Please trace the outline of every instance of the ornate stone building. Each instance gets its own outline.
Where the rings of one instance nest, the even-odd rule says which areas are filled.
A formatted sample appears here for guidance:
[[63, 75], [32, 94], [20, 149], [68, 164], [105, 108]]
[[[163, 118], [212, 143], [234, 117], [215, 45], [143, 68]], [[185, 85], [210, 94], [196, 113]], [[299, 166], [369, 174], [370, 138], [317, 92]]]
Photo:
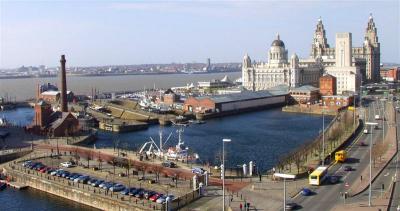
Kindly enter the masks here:
[[[377, 31], [373, 18], [371, 13], [369, 19], [365, 33], [364, 41], [362, 47], [352, 47], [352, 63], [356, 66], [360, 68], [360, 72], [362, 76], [363, 81], [374, 82], [379, 80], [380, 58], [380, 44], [378, 40]], [[326, 33], [321, 18], [319, 18], [314, 35], [313, 41], [311, 49], [311, 58], [322, 58], [325, 67], [334, 66], [335, 64], [335, 48], [331, 48], [327, 42]]]
[[289, 60], [288, 57], [288, 52], [285, 47], [284, 43], [280, 38], [278, 33], [276, 40], [272, 42], [268, 55], [268, 63], [263, 62], [252, 63], [250, 57], [246, 54], [243, 59], [242, 72], [242, 81], [244, 88], [255, 91], [268, 89], [280, 85], [286, 85], [290, 87], [298, 87], [304, 85], [312, 85], [318, 87], [319, 78], [322, 74], [323, 66], [319, 58], [314, 59], [300, 60], [296, 54], [293, 54]]

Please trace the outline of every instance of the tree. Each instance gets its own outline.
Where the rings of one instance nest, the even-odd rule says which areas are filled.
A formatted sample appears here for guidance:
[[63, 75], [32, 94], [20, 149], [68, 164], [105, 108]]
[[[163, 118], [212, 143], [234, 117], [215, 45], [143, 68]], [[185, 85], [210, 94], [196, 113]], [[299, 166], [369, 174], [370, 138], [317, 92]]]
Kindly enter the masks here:
[[152, 168], [156, 176], [156, 181], [158, 182], [160, 178], [160, 175], [162, 171], [164, 168], [160, 165], [154, 165], [153, 168]]
[[90, 150], [85, 150], [85, 157], [87, 161], [87, 167], [90, 168], [90, 159], [91, 161], [93, 156], [92, 155], [92, 151]]

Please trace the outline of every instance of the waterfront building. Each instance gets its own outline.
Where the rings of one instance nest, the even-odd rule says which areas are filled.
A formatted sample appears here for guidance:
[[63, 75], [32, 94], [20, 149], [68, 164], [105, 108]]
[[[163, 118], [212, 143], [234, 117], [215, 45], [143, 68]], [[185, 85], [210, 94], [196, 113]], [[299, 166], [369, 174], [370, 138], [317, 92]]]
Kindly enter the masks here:
[[319, 102], [320, 96], [319, 89], [315, 87], [308, 85], [303, 86], [290, 89], [289, 94], [290, 96], [289, 103], [304, 104], [315, 104]]
[[250, 57], [246, 54], [243, 59], [242, 68], [242, 83], [244, 88], [254, 91], [265, 90], [280, 85], [286, 85], [289, 87], [298, 87], [304, 85], [309, 85], [318, 86], [319, 78], [322, 74], [323, 68], [320, 58], [300, 60], [296, 54], [291, 55], [290, 61], [288, 58], [288, 52], [285, 47], [285, 45], [278, 34], [276, 38], [272, 43], [268, 55], [268, 61], [264, 62], [252, 63]]
[[320, 79], [320, 93], [322, 96], [331, 95], [336, 95], [336, 77], [333, 76], [329, 74], [324, 74]]
[[[379, 80], [380, 58], [380, 44], [378, 40], [377, 31], [373, 18], [371, 13], [369, 18], [365, 32], [363, 46], [359, 47], [351, 47], [350, 52], [352, 56], [350, 60], [354, 65], [359, 67], [363, 82], [364, 81], [371, 82], [375, 82]], [[311, 50], [310, 57], [315, 59], [318, 58], [322, 58], [322, 62], [324, 67], [328, 67], [337, 65], [335, 61], [335, 57], [342, 55], [338, 48], [331, 48], [327, 42], [326, 33], [323, 23], [321, 18], [319, 18], [314, 35]]]
[[352, 95], [331, 95], [327, 96], [322, 96], [322, 101], [323, 105], [330, 107], [335, 107], [339, 109], [340, 108], [348, 106], [353, 104], [354, 96]]
[[[41, 98], [37, 98], [37, 102], [36, 102], [34, 107], [35, 115], [33, 123], [29, 126], [27, 126], [27, 130], [32, 133], [42, 135], [52, 136], [56, 137], [73, 135], [78, 133], [80, 129], [78, 119], [69, 112], [68, 111], [67, 91], [65, 63], [66, 62], [64, 54], [62, 55], [60, 60], [61, 64], [61, 72], [60, 77], [62, 86], [61, 92], [55, 91], [45, 91], [43, 96], [49, 100], [60, 103], [60, 111], [53, 111], [50, 104]], [[36, 96], [42, 97], [43, 92]], [[41, 92], [40, 91], [39, 85], [37, 92]]]
[[204, 81], [198, 82], [198, 88], [201, 89], [215, 89], [224, 88], [228, 87], [233, 86], [233, 82], [231, 81], [227, 75], [225, 75], [221, 80], [217, 79], [216, 79], [209, 81]]
[[336, 77], [336, 88], [337, 94], [342, 94], [346, 92], [350, 91], [354, 93], [359, 91], [359, 88], [361, 84], [361, 78], [360, 69], [358, 65], [357, 67], [353, 61], [352, 50], [352, 34], [348, 32], [344, 33], [337, 33], [336, 36], [335, 61], [335, 65], [326, 67], [325, 68], [326, 73]]
[[386, 81], [393, 82], [395, 82], [399, 80], [400, 72], [400, 67], [392, 67], [388, 68], [381, 68], [380, 73], [381, 78]]
[[210, 96], [190, 97], [184, 102], [184, 111], [187, 111], [197, 113], [214, 113], [231, 112], [235, 112], [243, 110], [254, 109], [260, 107], [264, 107], [280, 105], [285, 104], [288, 93], [287, 91], [273, 90], [263, 90], [254, 92], [250, 91], [244, 91], [240, 93], [231, 94], [223, 95]]

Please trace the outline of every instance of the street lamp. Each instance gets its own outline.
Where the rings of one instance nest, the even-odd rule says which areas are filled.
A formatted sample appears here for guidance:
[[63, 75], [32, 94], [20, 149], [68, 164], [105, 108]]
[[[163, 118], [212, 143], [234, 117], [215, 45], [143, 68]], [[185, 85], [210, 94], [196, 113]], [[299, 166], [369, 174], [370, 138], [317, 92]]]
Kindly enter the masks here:
[[322, 146], [323, 150], [322, 148], [322, 166], [324, 166], [325, 156], [325, 137], [324, 133], [325, 134], [324, 115], [324, 104], [321, 106], [323, 106], [322, 109], [322, 122], [323, 120], [322, 124], [323, 122], [322, 126], [323, 124], [322, 128], [323, 126], [322, 131], [322, 137], [323, 141]]
[[383, 98], [379, 100], [382, 102], [383, 111], [382, 114], [382, 132], [383, 130], [382, 137], [382, 142], [384, 141], [385, 131], [385, 101], [387, 100]]
[[371, 200], [372, 182], [372, 130], [373, 126], [375, 126], [379, 124], [375, 122], [367, 122], [364, 124], [372, 126], [371, 127], [370, 132], [370, 144], [369, 163], [369, 191], [368, 202], [368, 206], [371, 206]]
[[224, 148], [225, 142], [231, 142], [231, 139], [223, 139], [222, 142], [223, 140], [223, 144], [222, 161], [222, 167], [221, 165], [222, 175], [223, 191], [223, 211], [225, 211], [225, 155], [224, 157], [225, 152]]
[[284, 186], [283, 191], [284, 191], [283, 195], [284, 193], [283, 202], [283, 210], [286, 211], [286, 179], [295, 179], [296, 175], [284, 174], [278, 173], [274, 173], [274, 177], [278, 177], [283, 178], [284, 182]]

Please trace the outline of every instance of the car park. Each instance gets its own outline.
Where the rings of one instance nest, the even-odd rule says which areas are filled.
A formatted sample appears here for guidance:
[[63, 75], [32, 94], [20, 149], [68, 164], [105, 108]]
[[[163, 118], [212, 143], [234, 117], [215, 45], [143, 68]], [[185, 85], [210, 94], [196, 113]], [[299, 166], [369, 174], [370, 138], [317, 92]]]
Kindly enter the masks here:
[[73, 181], [82, 175], [79, 174], [77, 174], [69, 178], [72, 182]]

